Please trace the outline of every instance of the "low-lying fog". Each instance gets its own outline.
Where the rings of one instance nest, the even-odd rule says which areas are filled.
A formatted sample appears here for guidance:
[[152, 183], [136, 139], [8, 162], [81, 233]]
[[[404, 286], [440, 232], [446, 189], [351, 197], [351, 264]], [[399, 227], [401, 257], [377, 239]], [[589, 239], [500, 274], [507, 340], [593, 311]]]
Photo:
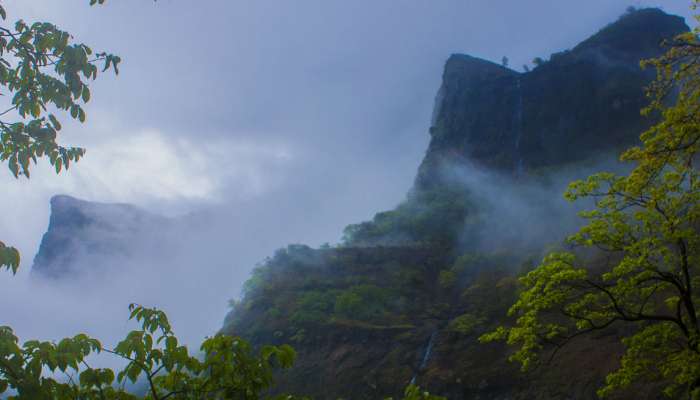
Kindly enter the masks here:
[[[89, 150], [85, 159], [58, 177], [43, 164], [35, 168], [32, 180], [14, 180], [8, 171], [0, 170], [4, 190], [0, 202], [0, 240], [19, 247], [24, 258], [18, 276], [0, 272], [0, 325], [11, 325], [22, 338], [54, 339], [84, 331], [111, 344], [129, 330], [127, 306], [131, 301], [162, 308], [169, 313], [177, 333], [192, 344], [220, 328], [230, 298], [236, 297], [252, 266], [288, 243], [336, 243], [345, 225], [370, 218], [376, 212], [392, 207], [404, 198], [426, 147], [433, 97], [439, 85], [443, 63], [450, 53], [463, 52], [497, 61], [506, 54], [514, 66], [571, 46], [620, 14], [628, 4], [599, 0], [587, 2], [541, 0], [514, 5], [495, 5], [489, 1], [406, 2], [374, 1], [234, 2], [219, 0], [197, 2], [109, 0], [105, 8], [89, 8], [86, 0], [4, 1], [10, 19], [51, 20], [73, 33], [77, 39], [123, 56], [120, 77], [104, 76], [95, 82], [86, 125], [64, 124], [63, 143], [83, 145]], [[128, 202], [157, 214], [178, 218], [196, 218], [198, 223], [181, 236], [188, 241], [164, 254], [162, 249], [135, 259], [119, 260], [115, 273], [66, 278], [61, 283], [30, 278], [29, 267], [48, 224], [50, 196], [63, 193], [91, 201]], [[668, 12], [689, 15], [686, 1], [660, 1]], [[658, 5], [650, 1], [637, 1], [638, 5]]]

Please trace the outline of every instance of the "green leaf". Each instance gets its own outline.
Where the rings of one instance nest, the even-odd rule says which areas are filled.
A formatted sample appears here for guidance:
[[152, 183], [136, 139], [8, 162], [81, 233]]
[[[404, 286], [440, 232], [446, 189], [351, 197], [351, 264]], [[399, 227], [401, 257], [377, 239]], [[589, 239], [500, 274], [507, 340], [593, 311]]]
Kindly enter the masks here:
[[53, 114], [49, 114], [49, 118], [55, 130], [60, 131], [61, 129], [61, 124]]
[[85, 103], [89, 102], [90, 98], [90, 91], [87, 85], [86, 84], [83, 88], [82, 93], [82, 99], [84, 103]]

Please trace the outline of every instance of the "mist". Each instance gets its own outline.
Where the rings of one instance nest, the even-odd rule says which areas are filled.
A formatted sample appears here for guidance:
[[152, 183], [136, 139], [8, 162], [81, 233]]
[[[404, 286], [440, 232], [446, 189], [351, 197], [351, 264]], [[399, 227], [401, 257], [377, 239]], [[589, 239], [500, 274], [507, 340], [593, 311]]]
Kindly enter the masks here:
[[586, 161], [563, 166], [555, 170], [549, 170], [545, 173], [534, 171], [518, 174], [493, 171], [468, 162], [458, 165], [447, 165], [441, 168], [442, 177], [456, 185], [461, 185], [467, 190], [470, 202], [474, 203], [479, 220], [478, 232], [473, 232], [474, 227], [470, 225], [464, 233], [465, 246], [488, 253], [492, 252], [507, 251], [511, 254], [522, 254], [523, 258], [542, 258], [548, 250], [565, 245], [565, 240], [587, 221], [579, 216], [579, 212], [595, 208], [594, 200], [590, 197], [571, 202], [565, 199], [564, 195], [570, 183], [576, 180], [583, 180], [594, 173], [605, 172], [624, 174], [632, 168], [631, 164], [619, 162], [619, 154], [610, 152]]
[[[8, 171], [0, 172], [4, 185], [0, 223], [1, 240], [20, 249], [24, 258], [18, 276], [0, 273], [0, 325], [11, 325], [22, 339], [56, 339], [84, 331], [110, 345], [133, 327], [127, 320], [129, 303], [160, 307], [170, 315], [175, 331], [186, 343], [193, 344], [220, 329], [231, 298], [236, 298], [254, 265], [288, 243], [322, 244], [338, 242], [344, 226], [365, 220], [378, 211], [390, 209], [404, 199], [426, 148], [433, 102], [446, 58], [458, 51], [498, 61], [505, 53], [514, 65], [527, 64], [531, 58], [568, 48], [620, 15], [628, 4], [598, 0], [578, 8], [574, 19], [569, 12], [573, 1], [539, 1], [510, 5], [482, 1], [408, 2], [348, 2], [307, 1], [303, 3], [206, 1], [196, 5], [181, 1], [113, 1], [103, 8], [90, 8], [81, 0], [6, 1], [9, 19], [50, 20], [74, 34], [77, 39], [121, 55], [124, 60], [119, 78], [106, 76], [95, 82], [86, 125], [64, 122], [63, 144], [86, 146], [86, 158], [58, 177], [43, 163], [34, 168], [32, 180], [15, 180]], [[76, 269], [84, 272], [59, 280], [45, 280], [30, 274], [33, 256], [48, 225], [50, 197], [60, 193], [92, 201], [129, 203], [173, 221], [172, 230], [152, 225], [124, 239], [130, 251], [113, 259], [97, 259], [87, 252], [74, 259]], [[516, 246], [526, 246], [530, 234], [538, 241], [560, 233], [556, 221], [532, 231], [533, 220], [546, 220], [551, 209], [569, 213], [560, 183], [535, 188], [477, 171], [456, 171], [491, 200], [494, 215], [508, 215], [492, 225], [493, 232], [483, 232], [484, 246], [498, 238]], [[690, 15], [685, 1], [643, 2], [637, 5], [661, 5], [669, 12]], [[538, 200], [551, 197], [558, 200], [550, 206]]]

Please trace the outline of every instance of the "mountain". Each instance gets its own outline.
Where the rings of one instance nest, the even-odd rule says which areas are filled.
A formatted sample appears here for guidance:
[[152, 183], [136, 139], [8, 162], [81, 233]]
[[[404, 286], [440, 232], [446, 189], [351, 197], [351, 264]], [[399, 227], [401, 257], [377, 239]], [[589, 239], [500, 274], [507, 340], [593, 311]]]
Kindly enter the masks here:
[[[299, 244], [281, 249], [256, 268], [245, 286], [244, 294], [227, 316], [221, 332], [247, 338], [255, 344], [292, 344], [299, 353], [295, 368], [277, 376], [277, 390], [324, 399], [375, 399], [399, 395], [410, 381], [449, 399], [592, 399], [606, 374], [616, 366], [621, 349], [616, 330], [570, 343], [545, 367], [525, 374], [507, 360], [512, 350], [502, 343], [479, 345], [477, 337], [510, 320], [505, 316], [517, 293], [517, 276], [533, 268], [547, 250], [561, 245], [561, 238], [577, 226], [576, 208], [560, 199], [567, 181], [601, 170], [625, 170], [615, 159], [620, 150], [633, 144], [654, 119], [641, 117], [639, 111], [646, 103], [644, 89], [655, 73], [639, 69], [639, 61], [662, 54], [661, 41], [688, 30], [682, 18], [654, 9], [642, 9], [626, 14], [570, 50], [557, 53], [529, 72], [519, 72], [470, 55], [454, 54], [447, 59], [431, 122], [430, 143], [407, 198], [394, 209], [378, 213], [372, 220], [347, 226], [342, 244], [315, 249]], [[169, 256], [175, 261], [192, 248], [216, 249], [220, 254], [186, 258], [187, 264], [229, 261], [226, 241], [236, 241], [230, 229], [221, 229], [214, 247], [191, 231], [197, 217], [175, 222], [126, 205], [91, 203], [59, 195], [52, 200], [51, 220], [32, 268], [36, 275], [59, 278], [119, 267], [119, 262], [156, 246], [169, 249], [189, 246]], [[654, 385], [650, 383], [618, 398], [653, 399]], [[247, 223], [239, 235], [251, 235]]]
[[532, 169], [559, 165], [588, 158], [602, 151], [617, 150], [634, 143], [650, 121], [639, 118], [639, 110], [647, 104], [643, 88], [655, 74], [654, 70], [641, 71], [639, 61], [658, 55], [660, 42], [688, 29], [682, 18], [668, 15], [657, 9], [643, 9], [626, 15], [570, 50], [553, 54], [548, 61], [528, 72], [521, 73], [490, 62], [466, 55], [452, 55], [446, 63], [441, 87], [438, 93], [432, 124], [430, 145], [419, 171], [417, 182], [419, 187], [434, 185], [441, 165], [458, 163], [465, 158], [486, 167], [516, 174]]
[[[556, 54], [529, 72], [521, 73], [469, 55], [452, 55], [446, 63], [430, 129], [431, 142], [406, 200], [394, 209], [377, 214], [372, 220], [349, 226], [340, 246], [316, 249], [297, 244], [280, 250], [255, 270], [241, 298], [229, 314], [221, 332], [243, 336], [257, 343], [291, 343], [300, 353], [295, 368], [278, 377], [278, 390], [322, 398], [376, 399], [398, 394], [410, 381], [450, 399], [591, 399], [609, 371], [615, 368], [622, 349], [616, 332], [573, 342], [543, 369], [524, 374], [507, 359], [511, 350], [503, 344], [481, 345], [476, 338], [508, 320], [505, 313], [517, 294], [517, 276], [530, 268], [575, 225], [575, 208], [560, 201], [565, 182], [602, 169], [625, 169], [615, 161], [619, 151], [637, 142], [640, 134], [654, 121], [639, 115], [646, 102], [644, 88], [654, 77], [654, 72], [640, 70], [640, 60], [663, 54], [662, 41], [689, 30], [682, 19], [652, 8], [629, 12], [573, 48]], [[651, 399], [654, 387], [651, 383], [619, 398]]]
[[96, 266], [104, 270], [111, 264], [116, 265], [120, 262], [130, 258], [140, 250], [151, 246], [159, 240], [157, 235], [152, 234], [171, 224], [167, 218], [155, 215], [128, 204], [110, 204], [90, 202], [59, 194], [51, 199], [51, 211], [48, 229], [43, 237], [33, 263], [32, 270], [33, 275], [57, 279], [69, 277], [76, 273], [82, 274], [98, 272]]

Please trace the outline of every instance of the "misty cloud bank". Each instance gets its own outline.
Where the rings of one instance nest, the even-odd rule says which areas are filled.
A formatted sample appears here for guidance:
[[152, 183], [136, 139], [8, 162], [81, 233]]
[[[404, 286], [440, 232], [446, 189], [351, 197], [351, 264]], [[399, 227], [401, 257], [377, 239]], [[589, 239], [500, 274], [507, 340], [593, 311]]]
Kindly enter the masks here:
[[550, 171], [518, 176], [491, 171], [469, 163], [442, 167], [442, 173], [447, 180], [464, 186], [475, 205], [480, 221], [478, 232], [465, 232], [465, 237], [477, 242], [469, 245], [487, 252], [508, 250], [516, 253], [520, 252], [527, 256], [542, 256], [549, 246], [559, 246], [564, 243], [564, 239], [575, 232], [585, 221], [578, 216], [579, 211], [594, 208], [593, 199], [581, 199], [575, 202], [569, 202], [563, 196], [570, 182], [586, 178], [594, 173], [603, 172], [624, 173], [629, 170], [630, 165], [619, 162], [619, 154], [609, 153], [584, 162], [569, 165]]
[[[127, 323], [127, 305], [136, 302], [165, 309], [185, 342], [193, 344], [220, 328], [230, 298], [236, 297], [253, 266], [287, 243], [319, 244], [338, 241], [344, 225], [368, 219], [376, 211], [390, 209], [405, 196], [427, 144], [432, 102], [445, 58], [451, 53], [464, 52], [499, 61], [506, 53], [514, 66], [569, 46], [621, 13], [625, 5], [599, 0], [582, 8], [580, 2], [538, 2], [495, 7], [491, 2], [407, 2], [398, 13], [395, 2], [365, 2], [246, 3], [213, 1], [194, 8], [187, 2], [115, 2], [100, 10], [88, 8], [82, 0], [13, 1], [6, 1], [10, 19], [52, 20], [85, 41], [124, 56], [122, 75], [96, 82], [86, 126], [64, 123], [64, 144], [86, 146], [87, 157], [67, 173], [56, 177], [46, 165], [37, 166], [31, 181], [15, 180], [0, 170], [3, 187], [0, 240], [19, 247], [24, 257], [17, 277], [0, 272], [0, 325], [11, 325], [21, 338], [55, 339], [84, 332], [112, 344], [134, 326]], [[74, 262], [82, 274], [58, 281], [30, 277], [30, 264], [48, 224], [50, 196], [66, 194], [92, 201], [131, 203], [173, 221], [171, 231], [152, 225], [122, 239], [130, 253], [107, 259], [81, 253]], [[574, 211], [561, 197], [567, 173], [545, 185], [530, 185], [469, 168], [454, 171], [487, 203], [494, 223], [481, 234], [485, 247], [500, 241], [510, 246], [528, 246], [567, 231], [575, 221], [551, 217]], [[689, 14], [685, 2], [668, 2], [668, 12]], [[576, 6], [576, 22], [568, 17]]]

